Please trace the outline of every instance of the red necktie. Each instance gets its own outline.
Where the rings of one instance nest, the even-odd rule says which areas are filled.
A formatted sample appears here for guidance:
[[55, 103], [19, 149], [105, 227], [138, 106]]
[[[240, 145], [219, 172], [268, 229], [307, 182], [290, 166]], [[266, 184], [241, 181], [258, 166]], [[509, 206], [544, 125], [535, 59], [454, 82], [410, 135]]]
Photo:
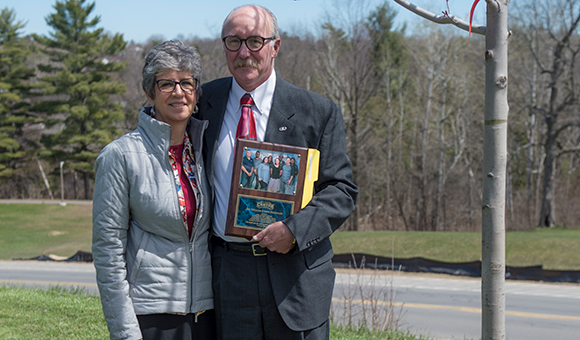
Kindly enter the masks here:
[[249, 93], [245, 93], [241, 98], [240, 103], [242, 107], [241, 112], [241, 116], [237, 127], [236, 138], [256, 140], [257, 139], [256, 130], [256, 126], [255, 119], [253, 114], [252, 105], [254, 105], [254, 101]]

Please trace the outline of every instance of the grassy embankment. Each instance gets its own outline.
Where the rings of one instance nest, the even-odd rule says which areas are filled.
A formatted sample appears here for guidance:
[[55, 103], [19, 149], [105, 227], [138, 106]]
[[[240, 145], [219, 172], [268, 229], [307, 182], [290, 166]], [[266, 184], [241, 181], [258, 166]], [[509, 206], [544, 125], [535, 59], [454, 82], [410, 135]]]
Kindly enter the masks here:
[[[29, 289], [27, 288], [0, 286], [0, 339], [7, 340], [53, 340], [57, 339], [78, 340], [96, 339], [103, 340], [108, 339], [108, 333], [105, 321], [102, 314], [99, 296], [89, 295], [77, 290], [68, 290], [58, 287], [47, 290]], [[331, 329], [331, 340], [427, 340], [426, 337], [405, 332], [388, 331], [384, 332], [371, 332], [363, 328], [357, 329], [350, 329], [338, 328], [332, 324]]]
[[[53, 254], [61, 256], [71, 256], [78, 250], [91, 251], [91, 205], [69, 205], [62, 207], [57, 204], [0, 204], [0, 260], [8, 260], [14, 258], [27, 258], [45, 254]], [[475, 232], [337, 232], [331, 238], [336, 253], [362, 253], [389, 257], [404, 258], [419, 257], [448, 262], [467, 262], [481, 259], [481, 233]], [[506, 237], [506, 264], [512, 266], [522, 266], [543, 265], [544, 269], [561, 270], [580, 270], [580, 229], [553, 228], [551, 229], [532, 229], [527, 231], [507, 232]]]

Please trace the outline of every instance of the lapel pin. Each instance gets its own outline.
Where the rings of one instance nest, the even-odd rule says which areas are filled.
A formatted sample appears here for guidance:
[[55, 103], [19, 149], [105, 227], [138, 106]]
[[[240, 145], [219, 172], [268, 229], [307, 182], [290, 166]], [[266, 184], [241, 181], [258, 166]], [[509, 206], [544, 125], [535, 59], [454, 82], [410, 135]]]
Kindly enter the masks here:
[[286, 131], [287, 129], [287, 127], [285, 126], [283, 126], [279, 128], [279, 131]]

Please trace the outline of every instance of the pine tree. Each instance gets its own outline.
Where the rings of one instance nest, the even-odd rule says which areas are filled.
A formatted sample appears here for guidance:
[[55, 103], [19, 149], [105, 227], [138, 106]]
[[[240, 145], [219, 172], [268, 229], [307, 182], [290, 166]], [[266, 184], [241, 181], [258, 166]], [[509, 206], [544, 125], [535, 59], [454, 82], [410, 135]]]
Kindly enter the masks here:
[[85, 4], [85, 0], [66, 0], [57, 2], [54, 6], [55, 12], [46, 17], [47, 24], [54, 30], [49, 33], [50, 37], [33, 35], [34, 40], [42, 45], [42, 52], [49, 57], [50, 63], [38, 65], [38, 70], [47, 74], [40, 81], [43, 94], [51, 99], [35, 103], [34, 110], [46, 114], [46, 127], [60, 126], [59, 131], [44, 138], [43, 142], [48, 151], [43, 153], [43, 157], [49, 158], [56, 164], [64, 160], [67, 167], [81, 174], [84, 185], [84, 198], [89, 200], [91, 188], [90, 181], [93, 174], [93, 163], [101, 148], [119, 134], [117, 127], [124, 117], [122, 105], [111, 100], [111, 96], [125, 93], [126, 86], [112, 77], [126, 67], [126, 63], [118, 61], [116, 57], [124, 50], [126, 43], [121, 34], [109, 35], [104, 33], [103, 28], [95, 28], [100, 21], [100, 15], [89, 19], [96, 3]]
[[25, 61], [31, 53], [27, 43], [21, 36], [19, 30], [26, 26], [20, 21], [16, 22], [14, 11], [6, 8], [0, 11], [0, 183], [5, 183], [14, 176], [15, 171], [22, 166], [21, 160], [25, 157], [22, 128], [24, 124], [31, 121], [28, 111], [28, 105], [25, 99], [29, 97], [30, 91], [29, 79], [34, 76], [34, 69], [27, 67]]

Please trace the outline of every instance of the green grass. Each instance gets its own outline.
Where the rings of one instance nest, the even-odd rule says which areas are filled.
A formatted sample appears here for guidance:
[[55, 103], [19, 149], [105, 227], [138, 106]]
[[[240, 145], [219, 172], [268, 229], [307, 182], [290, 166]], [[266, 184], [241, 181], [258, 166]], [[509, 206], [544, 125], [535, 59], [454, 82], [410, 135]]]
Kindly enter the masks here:
[[92, 225], [92, 205], [68, 205], [63, 207], [57, 204], [0, 204], [0, 260], [6, 260], [14, 258], [26, 258], [33, 257], [43, 254], [53, 254], [61, 256], [71, 256], [79, 250], [91, 251]]
[[95, 295], [89, 295], [79, 291], [71, 291], [60, 288], [54, 288], [47, 290], [36, 290], [14, 287], [0, 286], [0, 339], [7, 340], [27, 340], [32, 339], [39, 340], [68, 339], [66, 340], [108, 339], [108, 332], [101, 308], [99, 297]]
[[[18, 287], [0, 286], [0, 339], [7, 340], [27, 340], [32, 339], [39, 340], [68, 339], [66, 340], [108, 339], [108, 333], [98, 296], [85, 294], [81, 291], [72, 291], [61, 288], [52, 288], [48, 290], [28, 289]], [[331, 340], [427, 340], [428, 338], [421, 336], [416, 336], [408, 332], [397, 332], [393, 331], [379, 332], [371, 332], [363, 328], [358, 329], [338, 327], [331, 325]]]
[[354, 328], [338, 327], [334, 325], [331, 325], [330, 330], [330, 339], [335, 340], [427, 340], [431, 338], [420, 335], [415, 335], [409, 332], [388, 331], [380, 332], [373, 332], [363, 327], [359, 328]]
[[[481, 233], [471, 232], [405, 232], [379, 231], [377, 232], [336, 232], [331, 237], [334, 248], [335, 254], [362, 253], [388, 257], [403, 258], [422, 257], [434, 260], [457, 263], [481, 260]], [[533, 229], [525, 231], [506, 232], [506, 264], [510, 266], [524, 266], [543, 265], [544, 269], [557, 270], [580, 270], [580, 229], [567, 229], [558, 227], [547, 229]]]
[[[55, 254], [61, 256], [71, 256], [78, 250], [91, 251], [91, 217], [92, 209], [90, 205], [69, 205], [62, 207], [57, 204], [0, 204], [0, 260], [32, 257], [42, 254]], [[390, 231], [368, 232], [341, 232], [335, 232], [331, 238], [335, 253], [363, 253], [388, 257], [392, 254], [398, 258], [422, 257], [447, 262], [465, 262], [481, 260], [481, 233], [475, 232], [396, 232]], [[506, 233], [506, 264], [510, 266], [522, 266], [543, 265], [544, 269], [561, 270], [580, 270], [580, 229], [567, 229], [558, 227], [547, 229], [533, 229], [525, 231], [515, 231]]]

